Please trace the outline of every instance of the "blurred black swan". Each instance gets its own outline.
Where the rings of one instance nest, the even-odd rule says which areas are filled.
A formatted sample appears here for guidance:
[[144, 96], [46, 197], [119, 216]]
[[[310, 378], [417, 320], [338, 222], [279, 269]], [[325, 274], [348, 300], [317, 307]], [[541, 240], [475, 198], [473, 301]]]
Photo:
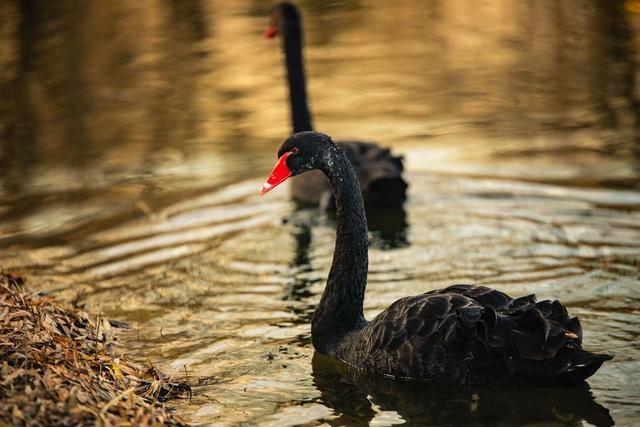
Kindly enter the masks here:
[[536, 301], [535, 296], [531, 295], [514, 299], [503, 293], [483, 286], [457, 285], [398, 300], [371, 321], [366, 321], [363, 314], [363, 304], [368, 268], [367, 226], [362, 197], [353, 168], [344, 152], [326, 135], [314, 132], [303, 132], [292, 135], [284, 142], [278, 152], [278, 162], [260, 193], [265, 193], [292, 176], [317, 169], [327, 176], [336, 200], [336, 240], [333, 261], [325, 289], [312, 321], [312, 342], [317, 351], [334, 357], [363, 372], [401, 379], [417, 379], [429, 382], [471, 386], [486, 385], [519, 386], [564, 386], [580, 384], [599, 369], [604, 361], [611, 359], [609, 355], [591, 353], [582, 349], [582, 330], [578, 319], [569, 317], [566, 308], [558, 301]]
[[[388, 149], [371, 142], [343, 141], [338, 143], [346, 153], [356, 172], [365, 204], [369, 208], [396, 208], [402, 206], [406, 199], [407, 184], [403, 178], [403, 162], [401, 157], [395, 156]], [[270, 38], [278, 34], [282, 35], [285, 56], [290, 99], [290, 108], [293, 132], [308, 131], [313, 130], [311, 116], [307, 102], [306, 86], [302, 48], [302, 25], [299, 11], [296, 6], [288, 2], [281, 2], [274, 6], [269, 29], [264, 34]], [[292, 198], [297, 202], [304, 205], [320, 205], [332, 210], [334, 203], [328, 183], [321, 173], [315, 172], [292, 181]]]

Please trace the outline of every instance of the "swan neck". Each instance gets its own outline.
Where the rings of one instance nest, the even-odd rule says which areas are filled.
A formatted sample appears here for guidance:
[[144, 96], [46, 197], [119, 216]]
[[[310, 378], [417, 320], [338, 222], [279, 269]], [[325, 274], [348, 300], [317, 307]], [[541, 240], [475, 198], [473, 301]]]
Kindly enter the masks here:
[[314, 346], [321, 352], [331, 353], [331, 348], [340, 338], [362, 326], [365, 322], [363, 312], [363, 304], [367, 278], [368, 262], [368, 246], [366, 217], [361, 193], [355, 173], [344, 152], [334, 145], [330, 150], [323, 171], [327, 176], [334, 194], [336, 205], [336, 240], [333, 259], [326, 286], [312, 323], [312, 334]]
[[293, 129], [294, 133], [313, 130], [311, 116], [307, 102], [306, 82], [302, 47], [303, 43], [302, 26], [301, 22], [285, 22], [283, 34], [283, 40], [285, 53], [288, 85], [289, 85], [290, 111]]

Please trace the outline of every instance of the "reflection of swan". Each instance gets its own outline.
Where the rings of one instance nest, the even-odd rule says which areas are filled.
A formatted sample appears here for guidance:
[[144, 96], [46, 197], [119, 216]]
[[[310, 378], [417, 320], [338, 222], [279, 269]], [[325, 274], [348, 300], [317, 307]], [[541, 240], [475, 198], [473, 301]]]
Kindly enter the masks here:
[[464, 388], [429, 385], [424, 383], [394, 381], [382, 378], [360, 375], [352, 368], [332, 358], [316, 352], [312, 360], [314, 384], [321, 393], [320, 402], [336, 411], [338, 418], [325, 421], [332, 425], [342, 425], [367, 426], [379, 411], [395, 411], [406, 423], [401, 425], [474, 425], [483, 426], [532, 424], [543, 426], [579, 426], [583, 420], [595, 426], [610, 426], [614, 424], [608, 410], [595, 402], [587, 385], [571, 388], [522, 389], [502, 388]]
[[395, 209], [368, 209], [366, 212], [368, 229], [371, 233], [370, 237], [369, 246], [381, 249], [393, 249], [405, 247], [409, 245], [407, 234], [407, 216], [403, 207]]
[[[293, 225], [293, 236], [295, 243], [295, 254], [291, 264], [294, 271], [294, 282], [288, 287], [285, 299], [298, 301], [308, 298], [312, 295], [310, 289], [311, 283], [303, 274], [312, 270], [309, 253], [313, 236], [311, 231], [318, 226], [318, 212], [316, 208], [298, 208], [285, 220]], [[368, 246], [383, 250], [389, 250], [408, 246], [406, 214], [404, 208], [387, 210], [383, 209], [372, 209], [367, 212], [367, 220], [371, 237]], [[305, 315], [301, 322], [310, 320], [313, 307], [309, 307], [308, 314], [305, 310]], [[335, 219], [335, 215], [329, 214], [330, 219]]]
[[[391, 209], [375, 208], [370, 207], [366, 209], [367, 226], [370, 233], [369, 240], [369, 247], [384, 250], [389, 250], [407, 247], [409, 244], [407, 233], [408, 226], [407, 219], [407, 214], [404, 207], [400, 207]], [[335, 221], [335, 211], [328, 211], [327, 213], [329, 218]]]
[[[313, 214], [316, 209], [298, 209], [287, 219], [294, 227], [293, 237], [295, 241], [295, 255], [291, 266], [294, 270], [294, 281], [287, 291], [285, 299], [297, 301], [307, 298], [311, 296], [310, 285], [309, 281], [305, 278], [301, 278], [300, 275], [311, 270], [309, 252], [312, 239], [312, 229], [316, 224], [316, 216]], [[304, 318], [309, 321], [311, 312]]]

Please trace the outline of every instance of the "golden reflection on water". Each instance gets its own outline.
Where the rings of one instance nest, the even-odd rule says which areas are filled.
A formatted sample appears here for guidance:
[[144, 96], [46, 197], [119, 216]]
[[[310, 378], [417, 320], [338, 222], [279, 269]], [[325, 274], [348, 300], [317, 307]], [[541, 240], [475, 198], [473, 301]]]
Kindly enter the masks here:
[[[396, 388], [358, 401], [359, 409], [350, 413], [348, 396], [323, 382], [326, 368], [312, 365], [308, 323], [332, 256], [333, 222], [316, 211], [294, 211], [282, 190], [260, 199], [256, 189], [274, 160], [276, 146], [290, 132], [280, 42], [261, 38], [271, 5], [267, 1], [111, 2], [0, 1], [0, 267], [27, 273], [32, 284], [72, 298], [79, 292], [91, 309], [132, 323], [126, 342], [138, 356], [148, 356], [167, 369], [231, 381], [200, 386], [193, 403], [182, 402], [179, 408], [196, 422], [285, 424], [320, 421], [330, 424], [440, 420], [454, 424], [470, 421], [454, 414], [412, 412], [392, 398], [406, 393]], [[535, 292], [544, 298], [559, 298], [584, 320], [588, 346], [617, 355], [591, 382], [598, 402], [607, 406], [621, 426], [640, 416], [639, 395], [631, 380], [640, 373], [638, 339], [640, 233], [638, 59], [640, 43], [640, 8], [637, 1], [478, 0], [356, 0], [340, 2], [303, 1], [311, 108], [317, 128], [339, 138], [378, 140], [405, 154], [411, 186], [406, 212], [396, 218], [371, 216], [371, 268], [366, 308], [369, 317], [400, 297], [461, 281], [495, 286], [517, 295]], [[337, 372], [327, 375], [355, 394], [372, 390]], [[531, 399], [544, 410], [549, 402], [527, 394], [514, 401]]]

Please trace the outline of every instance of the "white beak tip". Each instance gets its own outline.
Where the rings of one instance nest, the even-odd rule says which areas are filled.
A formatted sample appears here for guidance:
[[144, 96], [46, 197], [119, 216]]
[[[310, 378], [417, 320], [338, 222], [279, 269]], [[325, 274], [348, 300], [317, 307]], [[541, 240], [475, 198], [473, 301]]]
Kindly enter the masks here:
[[260, 190], [260, 194], [262, 195], [267, 192], [274, 187], [270, 184], [265, 182], [262, 186]]

